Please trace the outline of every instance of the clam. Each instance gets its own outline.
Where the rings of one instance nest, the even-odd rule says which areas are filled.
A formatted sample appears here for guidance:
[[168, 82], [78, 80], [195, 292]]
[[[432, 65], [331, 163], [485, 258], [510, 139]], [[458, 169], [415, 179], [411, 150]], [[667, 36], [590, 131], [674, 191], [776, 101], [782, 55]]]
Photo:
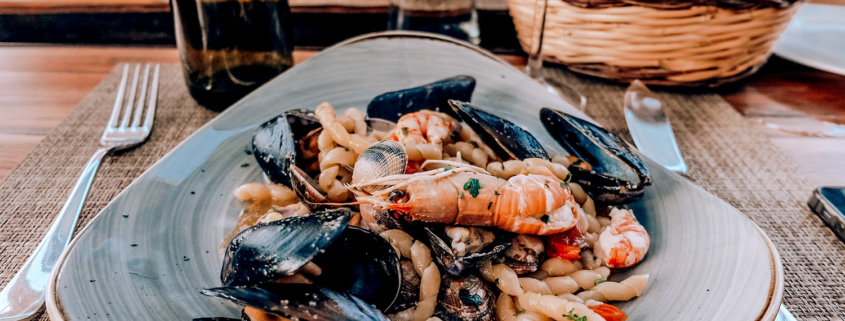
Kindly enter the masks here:
[[221, 280], [224, 287], [265, 285], [293, 275], [310, 262], [322, 270], [314, 275], [309, 281], [332, 290], [353, 295], [382, 309], [389, 308], [397, 296], [402, 282], [399, 259], [391, 244], [376, 234], [363, 229], [347, 225], [350, 219], [350, 210], [341, 208], [261, 224], [248, 228], [235, 237], [227, 248], [221, 273]]
[[[359, 155], [353, 169], [352, 184], [357, 184], [366, 182], [392, 175], [404, 174], [408, 163], [408, 156], [403, 145], [399, 142], [387, 140], [379, 142], [372, 145]], [[369, 193], [388, 187], [380, 185], [371, 185], [361, 188], [365, 192]]]
[[264, 123], [254, 131], [252, 143], [252, 152], [259, 165], [272, 182], [282, 184], [290, 188], [291, 184], [288, 173], [289, 167], [297, 161], [297, 142], [322, 126], [309, 110], [291, 110]]
[[548, 108], [543, 108], [540, 113], [541, 120], [548, 131], [557, 142], [571, 154], [586, 161], [591, 167], [570, 166], [569, 168], [573, 175], [573, 181], [578, 183], [596, 202], [608, 204], [622, 204], [632, 202], [642, 197], [645, 186], [651, 185], [651, 179], [648, 170], [632, 148], [618, 137], [606, 130], [590, 122], [559, 111]]
[[449, 103], [454, 111], [459, 114], [461, 119], [473, 129], [502, 160], [534, 158], [550, 159], [544, 148], [529, 132], [509, 121], [481, 109], [468, 103], [456, 100], [450, 100]]
[[496, 233], [477, 227], [446, 226], [448, 227], [430, 226], [424, 228], [435, 261], [450, 275], [459, 276], [466, 270], [480, 266], [485, 262], [495, 258], [510, 246], [510, 239], [505, 232], [498, 231]]
[[470, 101], [476, 83], [475, 79], [469, 76], [462, 75], [441, 80], [428, 84], [416, 87], [382, 94], [374, 98], [367, 107], [367, 114], [372, 117], [393, 121], [397, 121], [402, 115], [426, 109], [444, 112], [457, 119], [457, 114], [448, 106], [447, 100], [454, 99], [465, 101]]
[[531, 273], [537, 271], [544, 254], [544, 246], [543, 242], [539, 237], [532, 235], [517, 235], [512, 240], [512, 245], [504, 251], [501, 259], [503, 264], [511, 268], [518, 274], [522, 274]]
[[264, 284], [259, 286], [233, 286], [205, 289], [201, 293], [208, 296], [224, 298], [233, 302], [294, 320], [304, 320], [323, 321], [327, 320], [340, 321], [384, 321], [388, 320], [376, 307], [351, 294], [336, 292], [327, 288], [309, 284]]
[[469, 274], [459, 277], [452, 276], [448, 274], [444, 274], [441, 279], [441, 285], [438, 300], [439, 306], [435, 315], [444, 321], [488, 321], [497, 320], [496, 311], [494, 304], [496, 297], [490, 288], [484, 281], [474, 274]]

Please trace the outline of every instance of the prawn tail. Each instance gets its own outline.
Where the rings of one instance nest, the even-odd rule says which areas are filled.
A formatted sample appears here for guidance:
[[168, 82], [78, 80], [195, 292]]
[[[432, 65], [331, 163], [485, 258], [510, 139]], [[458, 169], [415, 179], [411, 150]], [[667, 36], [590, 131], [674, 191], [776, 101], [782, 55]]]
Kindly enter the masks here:
[[403, 204], [387, 204], [386, 208], [391, 210], [406, 213], [410, 212], [413, 208], [411, 204], [405, 203]]

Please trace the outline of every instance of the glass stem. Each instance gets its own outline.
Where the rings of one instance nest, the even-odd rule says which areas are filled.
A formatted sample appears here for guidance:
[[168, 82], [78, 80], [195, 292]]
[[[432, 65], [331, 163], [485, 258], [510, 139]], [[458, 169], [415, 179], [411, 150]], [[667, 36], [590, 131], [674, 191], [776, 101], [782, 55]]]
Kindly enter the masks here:
[[528, 59], [526, 68], [526, 72], [531, 78], [539, 81], [543, 80], [542, 70], [543, 62], [542, 47], [548, 0], [535, 0], [534, 16], [532, 26], [531, 45], [528, 54]]

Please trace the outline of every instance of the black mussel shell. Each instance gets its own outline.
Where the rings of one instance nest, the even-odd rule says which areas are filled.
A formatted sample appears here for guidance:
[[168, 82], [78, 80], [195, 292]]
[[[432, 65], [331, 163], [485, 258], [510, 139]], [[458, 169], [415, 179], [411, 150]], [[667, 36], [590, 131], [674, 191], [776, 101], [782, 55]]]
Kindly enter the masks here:
[[341, 208], [315, 213], [310, 215], [291, 217], [277, 221], [260, 224], [246, 229], [237, 235], [230, 243], [226, 250], [221, 271], [221, 281], [224, 286], [253, 285], [268, 282], [291, 275], [325, 249], [344, 231], [351, 217], [349, 209]]
[[515, 159], [522, 160], [528, 158], [538, 158], [550, 160], [550, 158], [545, 150], [537, 140], [529, 132], [507, 120], [485, 111], [477, 107], [465, 102], [450, 99], [449, 103], [454, 110], [458, 113], [463, 121], [470, 126], [493, 151], [503, 160]]
[[201, 293], [208, 296], [224, 298], [242, 305], [249, 306], [295, 320], [304, 320], [323, 321], [327, 320], [340, 321], [389, 321], [386, 317], [374, 306], [348, 293], [340, 293], [319, 286], [308, 284], [266, 284], [259, 286], [235, 286], [205, 289]]
[[337, 291], [351, 294], [383, 310], [389, 309], [399, 294], [402, 283], [402, 274], [400, 260], [392, 245], [386, 240], [377, 234], [367, 230], [353, 226], [348, 226], [323, 253], [317, 256], [311, 261], [321, 268], [322, 273], [314, 279], [314, 284]]
[[291, 188], [297, 195], [301, 202], [313, 212], [320, 211], [338, 207], [333, 205], [323, 205], [324, 203], [328, 203], [329, 201], [325, 193], [319, 185], [318, 182], [308, 175], [304, 170], [291, 163], [289, 172]]
[[481, 250], [464, 256], [458, 256], [453, 252], [450, 244], [451, 240], [443, 231], [442, 227], [425, 227], [424, 230], [429, 241], [429, 244], [436, 262], [449, 274], [456, 276], [462, 275], [467, 270], [480, 266], [485, 262], [496, 258], [511, 245], [511, 240], [512, 236], [508, 232], [498, 231], [493, 232], [497, 238]]
[[476, 82], [473, 77], [462, 75], [441, 80], [421, 86], [382, 94], [374, 98], [367, 107], [367, 113], [369, 117], [374, 117], [396, 122], [402, 115], [426, 109], [438, 111], [446, 113], [457, 119], [458, 115], [449, 107], [447, 100], [454, 99], [464, 101], [470, 101]]
[[281, 184], [290, 187], [291, 185], [288, 173], [290, 165], [296, 163], [297, 151], [297, 141], [315, 129], [320, 128], [320, 124], [311, 111], [305, 110], [291, 110], [264, 123], [254, 131], [252, 145], [252, 152], [259, 165], [272, 182]]
[[540, 113], [541, 120], [548, 131], [568, 153], [584, 160], [592, 166], [592, 171], [576, 166], [570, 166], [569, 170], [573, 173], [573, 181], [578, 183], [596, 202], [608, 204], [620, 204], [629, 203], [641, 198], [645, 187], [651, 184], [651, 179], [648, 170], [632, 148], [618, 137], [606, 130], [587, 121], [550, 108], [543, 108]]
[[497, 320], [497, 315], [495, 307], [496, 296], [487, 284], [477, 276], [471, 273], [461, 277], [456, 277], [444, 274], [441, 279], [441, 284], [440, 291], [438, 295], [438, 305], [436, 316], [440, 318], [444, 321], [492, 321]]

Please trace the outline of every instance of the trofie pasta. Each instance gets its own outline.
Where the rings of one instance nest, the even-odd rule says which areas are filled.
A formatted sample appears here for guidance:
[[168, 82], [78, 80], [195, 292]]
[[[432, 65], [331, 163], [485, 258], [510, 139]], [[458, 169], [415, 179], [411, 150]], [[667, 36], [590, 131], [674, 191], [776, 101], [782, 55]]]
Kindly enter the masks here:
[[[366, 315], [376, 320], [440, 321], [445, 320], [568, 320], [573, 321], [622, 320], [624, 312], [606, 303], [632, 300], [646, 293], [649, 276], [641, 273], [622, 279], [614, 275], [615, 269], [630, 267], [643, 260], [651, 242], [647, 232], [629, 209], [609, 205], [593, 192], [592, 181], [573, 181], [573, 176], [593, 167], [572, 156], [557, 155], [502, 159], [500, 150], [472, 127], [443, 112], [428, 110], [409, 112], [380, 132], [360, 109], [348, 108], [340, 115], [329, 103], [322, 103], [312, 114], [318, 125], [305, 136], [291, 129], [298, 147], [289, 155], [292, 163], [306, 175], [290, 175], [292, 189], [279, 184], [248, 183], [233, 191], [236, 198], [248, 204], [234, 231], [226, 239], [221, 249], [236, 251], [243, 243], [241, 231], [277, 228], [265, 235], [298, 235], [284, 241], [294, 245], [267, 244], [262, 248], [302, 246], [289, 253], [314, 253], [310, 265], [284, 270], [283, 278], [267, 281], [278, 287], [277, 281], [307, 283], [345, 295], [360, 296], [361, 302], [336, 306], [354, 307], [354, 315]], [[361, 279], [321, 284], [322, 276], [343, 267]], [[253, 279], [266, 277], [285, 267], [280, 258], [266, 255], [269, 261], [260, 276], [248, 275]], [[321, 263], [334, 247], [335, 241], [343, 244], [347, 262]], [[292, 228], [308, 220], [328, 220], [320, 224], [304, 225], [321, 232], [305, 235]], [[348, 247], [364, 240], [349, 239], [355, 232], [370, 236], [364, 248]], [[348, 265], [358, 257], [365, 258], [366, 269]], [[292, 319], [284, 311], [268, 311]], [[386, 297], [383, 302], [370, 293]]]

